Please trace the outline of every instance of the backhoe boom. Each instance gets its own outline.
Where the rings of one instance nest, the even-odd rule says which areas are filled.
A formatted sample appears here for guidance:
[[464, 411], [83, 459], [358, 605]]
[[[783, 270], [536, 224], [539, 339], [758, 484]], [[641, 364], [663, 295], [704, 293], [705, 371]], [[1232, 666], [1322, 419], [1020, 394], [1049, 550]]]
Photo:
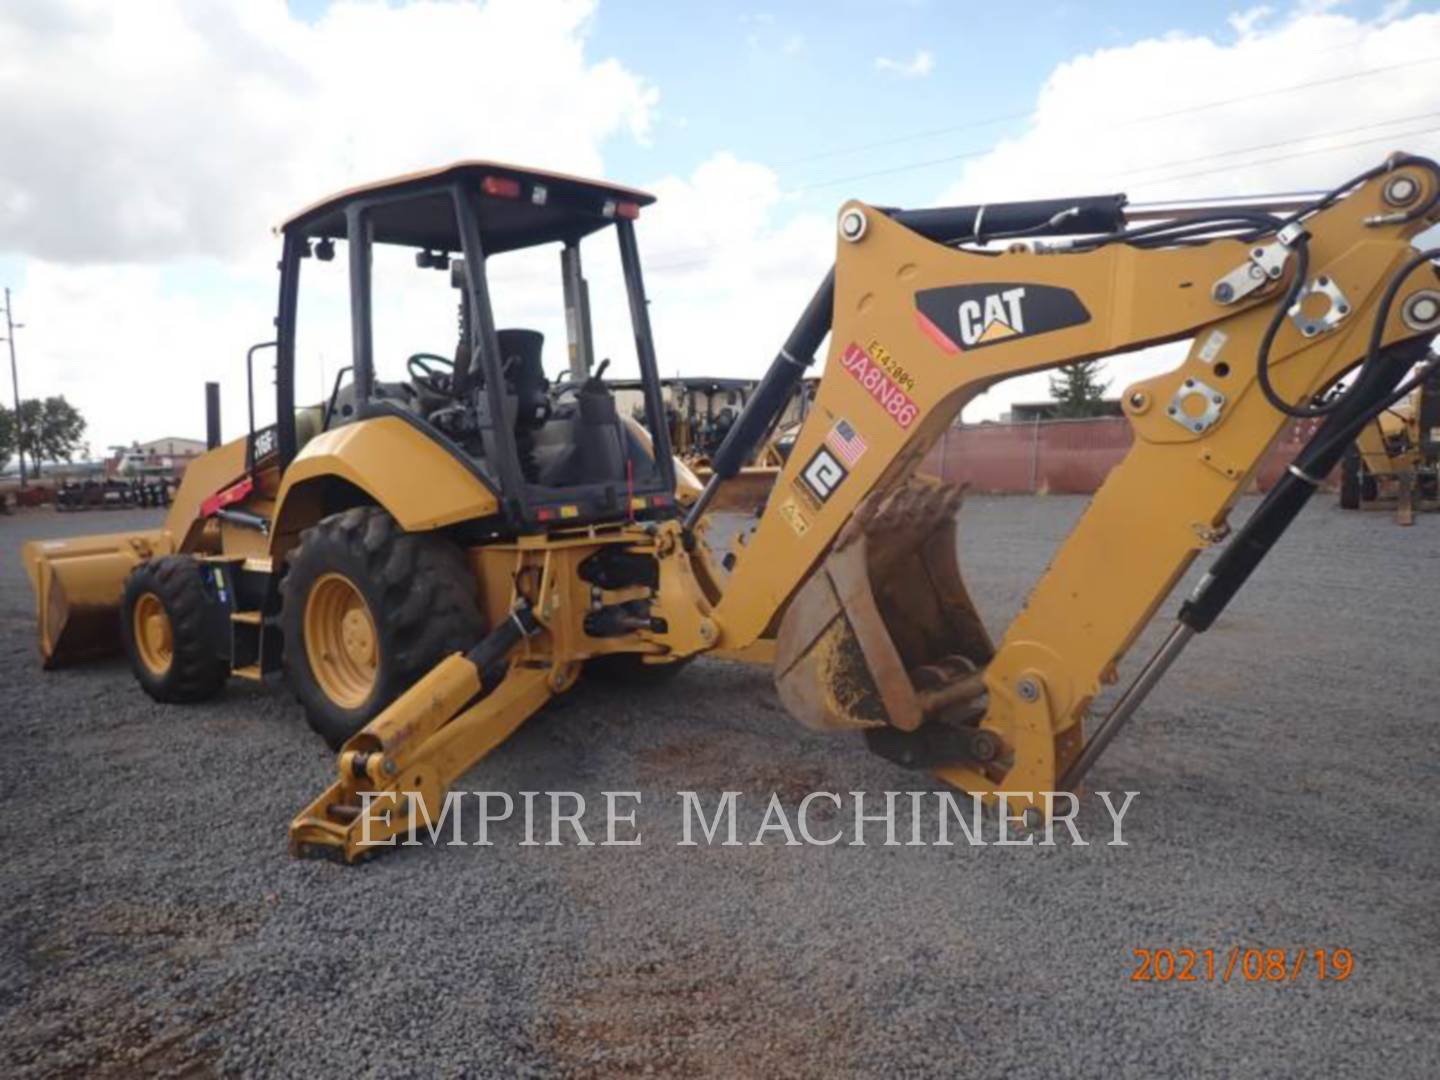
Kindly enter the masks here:
[[[915, 697], [915, 675], [949, 665], [954, 679], [983, 668], [983, 689], [958, 713], [954, 701], [923, 720], [989, 730], [1004, 749], [992, 760], [944, 763], [938, 775], [970, 792], [1029, 791], [1018, 809], [1039, 808], [1039, 792], [1055, 790], [1080, 753], [1088, 706], [1199, 551], [1225, 538], [1228, 512], [1291, 417], [1271, 401], [1276, 396], [1300, 409], [1365, 357], [1364, 392], [1342, 399], [1353, 417], [1370, 415], [1417, 355], [1385, 350], [1435, 330], [1401, 318], [1405, 293], [1435, 286], [1428, 260], [1415, 260], [1408, 239], [1428, 225], [1437, 197], [1437, 172], [1429, 161], [1398, 156], [1343, 192], [1283, 221], [1224, 210], [1208, 243], [1165, 243], [1161, 225], [1131, 231], [1127, 238], [983, 254], [927, 241], [896, 216], [853, 201], [841, 210], [829, 356], [813, 410], [715, 611], [723, 645], [733, 648], [778, 629], [777, 681], [788, 706], [815, 728], [898, 726], [894, 702]], [[919, 462], [965, 404], [1002, 379], [1082, 360], [1115, 355], [1186, 337], [1194, 339], [1186, 360], [1173, 371], [1132, 383], [1122, 397], [1136, 437], [1132, 449], [1111, 474], [992, 655], [932, 616], [919, 639], [904, 626], [937, 590], [935, 559], [884, 576], [876, 565], [894, 539], [878, 528], [862, 541], [853, 535], [856, 515], [884, 516], [886, 501], [903, 498]], [[1238, 546], [1225, 565], [1258, 560], [1313, 486], [1290, 477], [1260, 519], [1276, 530], [1261, 547]], [[837, 561], [871, 563], [871, 595], [864, 597]], [[1206, 225], [1191, 218], [1173, 227], [1176, 241], [1197, 239]], [[1410, 198], [1398, 209], [1391, 198], [1399, 190]]]

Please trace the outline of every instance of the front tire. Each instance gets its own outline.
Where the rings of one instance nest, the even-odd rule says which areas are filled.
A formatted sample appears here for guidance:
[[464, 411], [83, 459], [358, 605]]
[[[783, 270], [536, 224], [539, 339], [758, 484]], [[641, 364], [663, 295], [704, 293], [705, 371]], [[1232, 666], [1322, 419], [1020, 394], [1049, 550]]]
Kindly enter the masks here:
[[154, 700], [165, 703], [189, 703], [210, 699], [220, 690], [230, 675], [227, 661], [217, 654], [208, 616], [211, 604], [204, 585], [202, 565], [189, 555], [173, 555], [151, 560], [136, 567], [125, 580], [122, 603], [122, 638], [127, 659], [142, 688]]
[[336, 750], [447, 655], [470, 647], [483, 636], [484, 624], [478, 607], [476, 583], [459, 548], [436, 533], [406, 533], [388, 513], [378, 507], [358, 507], [326, 518], [303, 533], [281, 585], [285, 668], [289, 684], [304, 708], [308, 724]]

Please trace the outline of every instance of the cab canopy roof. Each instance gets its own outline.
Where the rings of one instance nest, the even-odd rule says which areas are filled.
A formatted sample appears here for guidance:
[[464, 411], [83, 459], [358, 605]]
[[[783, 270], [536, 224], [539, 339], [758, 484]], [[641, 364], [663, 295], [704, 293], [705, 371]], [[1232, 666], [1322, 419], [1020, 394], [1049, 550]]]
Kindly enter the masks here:
[[353, 206], [368, 206], [374, 241], [449, 252], [461, 250], [453, 202], [446, 185], [455, 183], [479, 193], [481, 241], [487, 255], [555, 241], [574, 241], [623, 217], [635, 217], [640, 207], [656, 201], [650, 193], [618, 185], [487, 161], [470, 160], [343, 190], [303, 209], [284, 222], [279, 229], [312, 238], [343, 239], [347, 234], [346, 210]]

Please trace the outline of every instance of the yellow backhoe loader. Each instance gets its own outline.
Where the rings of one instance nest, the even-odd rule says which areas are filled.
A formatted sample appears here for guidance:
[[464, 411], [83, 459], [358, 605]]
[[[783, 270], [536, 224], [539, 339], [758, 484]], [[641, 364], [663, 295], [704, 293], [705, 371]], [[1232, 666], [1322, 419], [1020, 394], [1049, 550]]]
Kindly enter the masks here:
[[1341, 462], [1340, 506], [1346, 510], [1393, 504], [1397, 524], [1413, 525], [1416, 510], [1440, 511], [1440, 371], [1427, 378], [1405, 399], [1368, 422]]
[[[200, 701], [230, 677], [285, 676], [315, 728], [338, 750], [336, 781], [291, 823], [292, 850], [354, 859], [424, 819], [456, 779], [586, 670], [668, 677], [692, 656], [715, 653], [770, 662], [784, 705], [809, 728], [863, 732], [874, 751], [990, 800], [1021, 821], [1044, 815], [1043, 792], [1073, 789], [1192, 636], [1207, 629], [1363, 428], [1436, 367], [1426, 350], [1440, 327], [1435, 251], [1416, 252], [1409, 240], [1437, 220], [1440, 166], [1400, 153], [1330, 191], [1302, 198], [1134, 208], [1120, 195], [911, 210], [848, 202], [838, 211], [835, 261], [714, 457], [711, 480], [697, 491], [672, 460], [634, 225], [650, 196], [627, 188], [477, 161], [340, 193], [283, 224], [275, 372], [276, 420], [192, 464], [163, 528], [147, 533], [32, 544], [23, 553], [39, 597], [41, 650], [49, 663], [122, 640], [142, 687], [160, 701]], [[1000, 640], [988, 635], [956, 566], [957, 490], [916, 477], [919, 462], [964, 405], [999, 380], [1092, 357], [1124, 358], [1144, 346], [1186, 338], [1192, 346], [1176, 369], [1130, 383], [1122, 399], [1135, 439]], [[461, 337], [453, 359], [417, 352], [400, 382], [378, 378], [373, 312], [392, 300], [374, 282], [383, 249], [413, 252], [419, 268], [447, 269], [459, 296]], [[619, 416], [595, 355], [580, 243], [604, 234], [617, 240], [649, 426]], [[353, 369], [321, 406], [295, 408], [296, 324], [313, 300], [301, 280], [343, 245], [348, 269]], [[502, 252], [555, 245], [569, 341], [566, 371], [549, 383], [536, 330], [498, 325], [487, 268]], [[714, 499], [766, 438], [828, 337], [818, 389], [761, 514], [733, 551], [711, 543]], [[1226, 542], [1161, 646], [1105, 716], [1089, 717], [1092, 701], [1200, 550]], [[1233, 536], [1226, 518], [1270, 445], [1295, 416], [1320, 417], [1310, 443]]]

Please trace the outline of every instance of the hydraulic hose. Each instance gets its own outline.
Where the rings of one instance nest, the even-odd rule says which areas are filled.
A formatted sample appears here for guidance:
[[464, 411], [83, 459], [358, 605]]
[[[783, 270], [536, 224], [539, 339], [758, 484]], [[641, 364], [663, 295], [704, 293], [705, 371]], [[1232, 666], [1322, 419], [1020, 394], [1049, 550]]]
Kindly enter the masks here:
[[1303, 508], [1323, 480], [1335, 466], [1361, 427], [1390, 404], [1397, 385], [1428, 349], [1428, 339], [1415, 339], [1392, 346], [1366, 365], [1351, 390], [1337, 400], [1337, 405], [1242, 528], [1237, 532], [1180, 610], [1179, 620], [1198, 634], [1208, 629]]
[[[1274, 389], [1269, 376], [1269, 355], [1275, 336], [1302, 288], [1309, 266], [1308, 245], [1303, 238], [1295, 242], [1298, 257], [1296, 273], [1262, 338], [1257, 355], [1257, 377], [1262, 392], [1271, 405], [1287, 415], [1299, 418], [1315, 418], [1331, 415], [1353, 393], [1353, 389], [1326, 403], [1310, 406], [1286, 402]], [[1406, 279], [1419, 268], [1440, 257], [1440, 248], [1431, 248], [1415, 254], [1392, 276], [1378, 302], [1363, 364], [1367, 368], [1378, 358], [1385, 328], [1396, 296]]]

